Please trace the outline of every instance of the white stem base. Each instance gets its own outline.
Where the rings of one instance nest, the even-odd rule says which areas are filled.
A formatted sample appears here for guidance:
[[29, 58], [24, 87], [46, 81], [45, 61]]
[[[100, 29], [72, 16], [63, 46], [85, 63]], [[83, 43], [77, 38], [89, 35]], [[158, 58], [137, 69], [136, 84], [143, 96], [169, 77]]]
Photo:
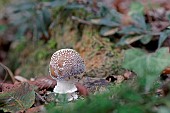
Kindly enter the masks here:
[[55, 93], [64, 94], [68, 93], [72, 93], [76, 91], [77, 91], [77, 89], [74, 83], [73, 83], [69, 81], [60, 80], [62, 81], [57, 81], [57, 84], [53, 90]]
[[59, 80], [58, 79], [57, 84], [53, 90], [54, 93], [63, 94], [67, 94], [68, 101], [76, 100], [78, 97], [77, 93], [76, 95], [77, 88], [74, 83], [70, 82], [72, 81]]
[[67, 95], [68, 101], [77, 100], [78, 98], [78, 94], [77, 96], [76, 92], [74, 92], [72, 93]]

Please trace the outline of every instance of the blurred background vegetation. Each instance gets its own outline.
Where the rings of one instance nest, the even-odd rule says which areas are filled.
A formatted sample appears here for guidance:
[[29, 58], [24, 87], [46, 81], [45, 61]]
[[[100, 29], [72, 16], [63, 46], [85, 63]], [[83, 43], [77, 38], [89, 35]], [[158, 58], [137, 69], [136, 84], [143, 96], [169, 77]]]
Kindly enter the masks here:
[[[169, 38], [170, 40], [170, 5], [168, 0], [147, 0], [149, 1], [141, 0], [21, 0], [23, 1], [15, 0], [0, 0], [0, 61], [8, 66], [14, 74], [22, 76], [28, 79], [43, 76], [48, 76], [48, 65], [52, 54], [57, 50], [63, 48], [72, 48], [78, 51], [85, 60], [86, 66], [86, 76], [100, 78], [105, 78], [112, 75], [122, 75], [125, 71], [122, 65], [124, 50], [135, 47], [143, 49], [149, 53], [154, 51], [162, 47], [169, 47], [170, 45]], [[144, 94], [144, 85], [146, 81], [140, 81], [135, 79], [124, 83], [115, 85], [114, 83], [107, 87], [105, 93], [93, 95], [84, 100], [78, 100], [77, 102], [73, 103], [58, 105], [52, 103], [47, 105], [47, 110], [50, 112], [57, 112], [62, 113], [73, 112], [75, 113], [81, 111], [83, 113], [87, 112], [92, 113], [98, 112], [99, 113], [109, 113], [113, 112], [120, 113], [144, 113], [149, 112], [168, 113], [170, 108], [169, 95], [164, 98], [156, 97], [155, 90], [161, 85], [160, 81], [155, 83], [148, 94]], [[0, 67], [0, 72], [1, 82], [4, 78], [4, 70]], [[138, 64], [137, 62], [134, 66]]]

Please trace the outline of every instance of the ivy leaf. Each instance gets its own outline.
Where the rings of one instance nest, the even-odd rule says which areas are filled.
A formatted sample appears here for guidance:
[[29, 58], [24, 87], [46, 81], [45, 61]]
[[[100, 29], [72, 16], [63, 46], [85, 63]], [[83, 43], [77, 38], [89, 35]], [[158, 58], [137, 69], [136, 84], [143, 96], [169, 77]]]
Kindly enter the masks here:
[[138, 13], [139, 14], [143, 14], [144, 12], [144, 6], [139, 2], [132, 2], [130, 6], [130, 11], [129, 12], [130, 14], [134, 14]]
[[0, 109], [4, 110], [4, 112], [15, 112], [20, 110], [24, 110], [30, 108], [34, 103], [35, 97], [35, 93], [33, 88], [27, 83], [22, 83], [20, 84], [16, 87], [8, 91], [2, 92], [0, 94]]
[[146, 54], [145, 51], [144, 51], [140, 49], [130, 49], [125, 52], [125, 57], [123, 65], [124, 68], [131, 70], [133, 70], [137, 75], [142, 76], [154, 75], [156, 76], [160, 74], [163, 70], [164, 69], [168, 66], [170, 66], [170, 58], [169, 49], [167, 48], [162, 48], [158, 50], [154, 53]]
[[126, 35], [133, 34], [140, 34], [144, 31], [140, 29], [133, 25], [129, 26], [123, 27], [121, 31], [118, 32], [121, 34], [128, 34]]
[[53, 7], [57, 8], [65, 6], [67, 4], [68, 0], [57, 0], [50, 2], [50, 6]]
[[116, 22], [109, 18], [102, 18], [100, 19], [91, 19], [90, 22], [92, 22], [94, 24], [98, 25], [102, 25], [110, 27], [116, 27], [120, 25], [120, 24]]
[[152, 35], [143, 35], [143, 37], [140, 41], [142, 42], [140, 43], [146, 44], [150, 42], [152, 38]]
[[153, 53], [147, 54], [146, 52], [140, 49], [130, 49], [125, 52], [125, 58], [123, 63], [123, 67], [127, 69], [131, 70], [137, 74], [140, 78], [145, 78], [146, 80], [145, 90], [149, 90], [151, 86], [151, 85], [154, 81], [161, 73], [167, 66], [170, 66], [170, 56], [169, 49], [167, 48], [162, 48]]
[[125, 35], [125, 37], [124, 35], [116, 45], [119, 45], [117, 46], [122, 45], [120, 46], [124, 45], [128, 45], [131, 44], [136, 41], [140, 40], [144, 37], [142, 35], [138, 36], [140, 35], [135, 36], [137, 35]]
[[168, 30], [170, 29], [166, 30], [160, 33], [160, 36], [158, 44], [158, 48], [160, 48], [162, 44], [168, 37], [169, 35], [170, 37], [170, 30]]
[[133, 14], [131, 15], [135, 23], [143, 30], [147, 30], [147, 25], [145, 21], [145, 17], [141, 14]]

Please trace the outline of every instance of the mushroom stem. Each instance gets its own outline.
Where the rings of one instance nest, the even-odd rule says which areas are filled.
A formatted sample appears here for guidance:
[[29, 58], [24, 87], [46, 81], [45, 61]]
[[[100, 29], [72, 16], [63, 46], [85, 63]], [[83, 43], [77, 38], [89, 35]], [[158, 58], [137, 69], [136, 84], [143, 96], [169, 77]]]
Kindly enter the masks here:
[[67, 93], [71, 93], [77, 91], [77, 89], [75, 85], [72, 81], [61, 80], [57, 80], [57, 84], [54, 89], [53, 91], [56, 93], [63, 94]]
[[68, 101], [75, 100], [78, 98], [78, 95], [76, 94], [77, 88], [73, 82], [73, 81], [59, 80], [57, 80], [57, 84], [53, 90], [55, 93], [62, 94], [67, 94]]

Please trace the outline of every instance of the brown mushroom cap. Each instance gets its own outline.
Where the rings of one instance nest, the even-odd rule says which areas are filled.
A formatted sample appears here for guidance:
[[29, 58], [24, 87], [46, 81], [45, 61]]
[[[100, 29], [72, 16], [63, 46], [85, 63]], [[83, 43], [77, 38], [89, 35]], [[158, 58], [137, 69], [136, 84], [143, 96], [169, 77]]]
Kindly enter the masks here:
[[79, 53], [72, 49], [62, 49], [57, 51], [52, 55], [49, 67], [50, 75], [53, 77], [51, 78], [58, 79], [62, 79], [68, 77], [74, 76], [82, 73], [85, 71], [85, 65], [83, 60], [79, 54]]

